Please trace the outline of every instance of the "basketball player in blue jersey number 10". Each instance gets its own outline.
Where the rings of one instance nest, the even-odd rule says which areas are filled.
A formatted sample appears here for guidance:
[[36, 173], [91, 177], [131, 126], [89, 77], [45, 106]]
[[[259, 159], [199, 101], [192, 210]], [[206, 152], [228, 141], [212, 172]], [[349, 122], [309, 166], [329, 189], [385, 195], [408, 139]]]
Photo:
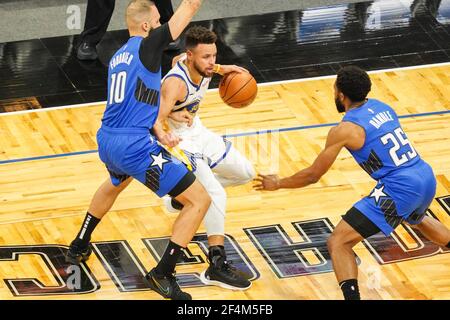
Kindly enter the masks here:
[[99, 188], [93, 197], [85, 219], [77, 236], [71, 243], [66, 259], [69, 263], [78, 264], [88, 259], [91, 252], [89, 242], [93, 231], [100, 220], [109, 210], [120, 192], [135, 178], [161, 197], [168, 194], [184, 205], [174, 224], [170, 241], [159, 263], [144, 278], [150, 288], [167, 299], [188, 300], [192, 299], [189, 293], [181, 291], [174, 273], [176, 262], [196, 232], [211, 202], [209, 195], [186, 166], [158, 144], [157, 139], [161, 144], [172, 147], [179, 143], [179, 138], [161, 129], [164, 118], [158, 118], [160, 101], [161, 77], [161, 61], [164, 48], [181, 34], [201, 5], [202, 0], [183, 0], [169, 22], [161, 26], [159, 22], [159, 13], [153, 2], [146, 0], [134, 0], [127, 6], [126, 17], [130, 38], [126, 44], [115, 53], [110, 62], [108, 73], [108, 99], [101, 126], [97, 134], [99, 156], [106, 166], [110, 176]]
[[281, 179], [276, 175], [260, 175], [256, 180], [255, 189], [272, 191], [282, 188], [301, 188], [316, 182], [328, 171], [342, 148], [347, 148], [360, 166], [378, 183], [369, 195], [356, 203], [343, 217], [328, 240], [327, 244], [336, 277], [346, 300], [359, 300], [360, 296], [357, 279], [357, 266], [352, 248], [362, 240], [381, 231], [387, 236], [403, 221], [414, 227], [430, 240], [439, 245], [450, 247], [450, 230], [437, 220], [425, 215], [427, 210], [435, 195], [436, 189], [436, 181], [432, 169], [418, 154], [407, 138], [393, 109], [380, 101], [366, 98], [371, 89], [371, 80], [366, 72], [354, 66], [349, 66], [339, 70], [335, 84], [335, 102], [339, 113], [346, 112], [343, 121], [329, 131], [325, 148], [318, 156], [311, 166], [289, 177]]
[[[226, 210], [226, 194], [224, 186], [245, 184], [254, 178], [255, 172], [251, 163], [232, 146], [230, 142], [203, 126], [197, 114], [199, 106], [207, 91], [214, 72], [223, 75], [233, 72], [249, 72], [243, 68], [233, 65], [222, 65], [215, 64], [217, 52], [215, 33], [206, 28], [199, 26], [194, 26], [186, 31], [185, 38], [187, 53], [184, 58], [180, 59], [162, 80], [160, 109], [158, 117], [159, 120], [168, 118], [168, 127], [176, 136], [181, 138], [180, 149], [171, 149], [173, 153], [181, 158], [206, 189], [211, 198], [211, 203], [205, 216], [204, 221], [209, 244], [208, 257], [209, 267], [201, 274], [200, 279], [205, 284], [214, 285], [233, 290], [245, 290], [251, 287], [250, 277], [234, 266], [227, 260], [224, 244], [224, 230]], [[177, 212], [184, 206], [173, 197], [167, 196], [163, 198], [169, 211]], [[157, 121], [153, 128], [161, 136], [164, 129], [161, 122]], [[117, 59], [121, 59], [127, 63], [131, 56], [127, 55], [116, 55]], [[116, 60], [111, 60], [111, 64], [115, 64]], [[119, 190], [124, 191], [125, 186]]]

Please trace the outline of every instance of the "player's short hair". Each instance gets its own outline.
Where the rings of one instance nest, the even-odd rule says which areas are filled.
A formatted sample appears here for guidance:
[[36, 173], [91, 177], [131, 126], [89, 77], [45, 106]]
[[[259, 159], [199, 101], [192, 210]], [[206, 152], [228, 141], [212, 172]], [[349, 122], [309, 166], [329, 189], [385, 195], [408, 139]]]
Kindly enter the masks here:
[[128, 27], [131, 25], [135, 24], [139, 24], [147, 20], [150, 14], [151, 7], [155, 5], [153, 1], [147, 0], [133, 0], [129, 2], [129, 3], [126, 10], [126, 19]]
[[130, 0], [127, 7], [129, 7], [132, 5], [138, 5], [136, 6], [140, 9], [148, 9], [151, 7], [149, 6], [155, 5], [155, 4], [153, 0]]
[[186, 48], [189, 49], [195, 48], [198, 44], [211, 44], [215, 43], [217, 39], [217, 35], [212, 31], [202, 26], [193, 26], [186, 31], [185, 36], [185, 40]]
[[371, 81], [369, 75], [365, 71], [358, 67], [354, 66], [347, 66], [342, 68], [338, 71], [336, 83], [337, 88], [341, 92], [346, 96], [353, 102], [357, 102], [365, 100], [368, 94], [371, 90]]

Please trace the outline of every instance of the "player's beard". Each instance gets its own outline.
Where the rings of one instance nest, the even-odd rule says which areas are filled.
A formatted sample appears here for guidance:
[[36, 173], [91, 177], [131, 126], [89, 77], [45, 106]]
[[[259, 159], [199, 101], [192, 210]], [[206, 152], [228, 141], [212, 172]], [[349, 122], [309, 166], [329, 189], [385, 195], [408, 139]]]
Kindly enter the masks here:
[[345, 112], [345, 107], [341, 101], [340, 101], [338, 97], [334, 99], [336, 100], [335, 101], [336, 107], [338, 112], [341, 113]]
[[212, 77], [213, 73], [212, 71], [210, 74], [209, 74], [204, 71], [202, 71], [200, 67], [199, 67], [195, 61], [194, 62], [194, 67], [197, 72], [203, 77]]

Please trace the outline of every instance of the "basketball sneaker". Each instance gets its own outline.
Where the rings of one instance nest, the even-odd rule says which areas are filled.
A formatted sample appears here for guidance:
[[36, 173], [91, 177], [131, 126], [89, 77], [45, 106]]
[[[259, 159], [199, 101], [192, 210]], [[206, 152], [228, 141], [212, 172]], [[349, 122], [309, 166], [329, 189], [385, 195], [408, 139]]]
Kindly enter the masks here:
[[186, 292], [181, 291], [181, 289], [178, 284], [176, 280], [175, 273], [168, 276], [161, 275], [157, 274], [155, 268], [154, 268], [144, 277], [149, 287], [154, 291], [158, 293], [165, 298], [176, 300], [193, 300], [190, 294]]
[[249, 281], [245, 274], [236, 269], [231, 262], [226, 260], [225, 249], [221, 246], [212, 246], [209, 251], [208, 258], [210, 264], [208, 268], [200, 274], [200, 279], [204, 284], [211, 285], [215, 285], [226, 289], [239, 290], [246, 290], [251, 287], [251, 281]]
[[82, 262], [87, 261], [90, 255], [91, 255], [92, 251], [91, 247], [89, 245], [85, 248], [81, 248], [76, 245], [72, 242], [66, 255], [65, 260], [66, 262], [71, 264], [74, 265], [78, 265]]

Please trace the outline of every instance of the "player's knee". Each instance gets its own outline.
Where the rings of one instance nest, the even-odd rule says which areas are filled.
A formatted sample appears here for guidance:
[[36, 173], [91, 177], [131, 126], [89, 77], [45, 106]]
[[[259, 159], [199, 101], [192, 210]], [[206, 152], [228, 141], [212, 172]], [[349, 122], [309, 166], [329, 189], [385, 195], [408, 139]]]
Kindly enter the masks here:
[[212, 200], [209, 194], [206, 191], [202, 193], [199, 198], [199, 206], [201, 206], [201, 209], [205, 214], [211, 204]]
[[350, 248], [354, 246], [354, 244], [349, 241], [348, 241], [340, 234], [333, 233], [328, 239], [327, 242], [327, 246], [330, 254], [333, 254], [331, 253], [337, 250], [335, 249], [346, 247], [350, 247]]
[[210, 196], [207, 191], [206, 191], [202, 185], [199, 185], [199, 186], [198, 190], [194, 193], [192, 194], [194, 195], [190, 200], [193, 206], [197, 208], [198, 209], [196, 210], [205, 215], [212, 201]]
[[211, 198], [203, 186], [200, 182], [196, 180], [187, 190], [180, 195], [176, 197], [176, 200], [180, 202], [185, 208], [194, 209], [194, 212], [200, 213], [204, 215], [208, 209], [211, 203]]
[[208, 193], [204, 192], [204, 193], [199, 194], [194, 198], [196, 199], [192, 199], [191, 204], [196, 210], [195, 211], [205, 215], [212, 201], [210, 196]]
[[339, 246], [338, 238], [336, 236], [332, 235], [327, 239], [327, 247], [330, 254], [332, 254], [335, 250], [336, 247]]

